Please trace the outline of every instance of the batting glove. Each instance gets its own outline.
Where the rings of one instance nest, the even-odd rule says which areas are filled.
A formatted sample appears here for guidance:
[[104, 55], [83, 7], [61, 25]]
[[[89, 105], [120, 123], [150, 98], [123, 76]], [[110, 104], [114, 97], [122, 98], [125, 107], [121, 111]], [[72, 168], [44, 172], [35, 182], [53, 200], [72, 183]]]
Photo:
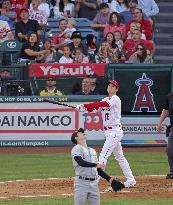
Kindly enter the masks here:
[[86, 110], [86, 109], [83, 104], [80, 104], [76, 106], [76, 109], [81, 112], [85, 112]]

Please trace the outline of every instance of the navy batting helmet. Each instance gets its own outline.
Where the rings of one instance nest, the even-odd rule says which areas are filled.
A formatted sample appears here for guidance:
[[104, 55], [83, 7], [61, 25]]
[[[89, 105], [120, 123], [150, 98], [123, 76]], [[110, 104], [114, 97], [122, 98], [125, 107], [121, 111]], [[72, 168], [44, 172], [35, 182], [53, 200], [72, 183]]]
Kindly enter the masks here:
[[84, 133], [84, 129], [82, 128], [78, 129], [80, 130], [74, 132], [71, 137], [71, 140], [73, 144], [77, 144], [77, 140], [76, 139], [77, 135], [79, 132]]

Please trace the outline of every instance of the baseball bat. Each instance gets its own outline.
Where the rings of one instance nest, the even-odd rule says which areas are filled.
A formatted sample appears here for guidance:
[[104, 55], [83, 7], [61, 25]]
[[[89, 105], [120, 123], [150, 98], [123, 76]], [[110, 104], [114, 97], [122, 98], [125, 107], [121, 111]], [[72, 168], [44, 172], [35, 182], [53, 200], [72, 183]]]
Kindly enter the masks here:
[[48, 99], [43, 99], [43, 102], [46, 102], [59, 105], [65, 106], [71, 108], [75, 108], [76, 110], [76, 107], [74, 106], [63, 103], [52, 100]]

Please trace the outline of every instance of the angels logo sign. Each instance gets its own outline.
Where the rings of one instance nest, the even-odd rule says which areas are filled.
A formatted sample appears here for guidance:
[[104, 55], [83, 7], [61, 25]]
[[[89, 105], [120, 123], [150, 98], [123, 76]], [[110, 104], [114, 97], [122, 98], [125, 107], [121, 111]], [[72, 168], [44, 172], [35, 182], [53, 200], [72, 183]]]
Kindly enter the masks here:
[[148, 79], [145, 73], [143, 73], [142, 76], [142, 78], [137, 79], [135, 82], [135, 84], [139, 87], [138, 90], [137, 95], [136, 93], [136, 98], [132, 112], [141, 112], [145, 110], [147, 112], [157, 112], [153, 99], [153, 95], [150, 90], [150, 88], [153, 84], [153, 79], [152, 81], [149, 77]]

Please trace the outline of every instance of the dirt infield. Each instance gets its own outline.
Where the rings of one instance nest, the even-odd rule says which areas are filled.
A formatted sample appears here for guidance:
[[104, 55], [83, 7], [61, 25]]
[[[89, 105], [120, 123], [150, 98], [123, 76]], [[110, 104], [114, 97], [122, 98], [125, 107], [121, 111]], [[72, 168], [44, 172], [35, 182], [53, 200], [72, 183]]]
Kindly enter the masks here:
[[[73, 196], [73, 177], [68, 179], [61, 179], [39, 180], [34, 180], [6, 182], [0, 184], [0, 200], [7, 199], [23, 198], [36, 197], [66, 197]], [[136, 177], [137, 182], [136, 186], [130, 188], [126, 188], [121, 191], [116, 193], [111, 191], [105, 191], [108, 187], [108, 183], [102, 180], [101, 179], [100, 184], [101, 198], [133, 198], [153, 199], [156, 198], [173, 198], [173, 180], [167, 180], [162, 176], [147, 176], [143, 177]]]
[[[73, 195], [73, 184], [74, 178], [69, 178], [67, 179], [58, 179], [32, 180], [18, 181], [4, 182], [0, 182], [0, 200], [9, 199], [19, 198], [36, 197], [68, 197]], [[115, 193], [110, 191], [105, 191], [108, 187], [108, 183], [102, 180], [101, 179], [100, 184], [101, 198], [140, 198], [148, 199], [159, 198], [173, 198], [173, 180], [166, 180], [164, 176], [138, 176], [136, 178], [137, 182], [136, 186], [128, 189], [124, 189], [120, 192]], [[26, 153], [57, 153], [70, 152], [71, 147], [47, 147], [41, 148], [39, 147], [35, 148], [31, 148], [0, 148], [0, 153], [19, 153], [23, 154]], [[167, 148], [163, 147], [145, 147], [141, 148], [124, 148], [124, 152], [165, 152]], [[101, 147], [95, 147], [98, 152], [100, 151]], [[118, 177], [123, 181], [124, 181], [124, 178]]]

